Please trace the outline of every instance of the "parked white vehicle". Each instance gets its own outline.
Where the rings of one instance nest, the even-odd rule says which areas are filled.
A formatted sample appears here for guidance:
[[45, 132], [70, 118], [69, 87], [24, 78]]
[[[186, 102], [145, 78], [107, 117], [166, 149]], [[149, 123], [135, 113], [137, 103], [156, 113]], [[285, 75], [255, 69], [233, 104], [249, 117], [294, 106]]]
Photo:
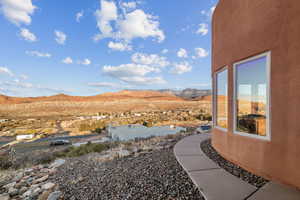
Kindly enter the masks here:
[[24, 140], [29, 140], [34, 138], [36, 136], [33, 134], [29, 134], [27, 135], [17, 135], [16, 138], [17, 141]]

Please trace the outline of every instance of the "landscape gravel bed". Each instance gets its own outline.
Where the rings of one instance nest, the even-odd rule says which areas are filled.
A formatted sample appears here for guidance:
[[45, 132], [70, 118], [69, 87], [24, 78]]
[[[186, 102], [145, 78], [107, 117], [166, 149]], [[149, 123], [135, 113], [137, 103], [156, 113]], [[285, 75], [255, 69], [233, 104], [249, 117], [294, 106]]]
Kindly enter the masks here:
[[102, 163], [93, 162], [86, 157], [75, 158], [67, 160], [66, 162], [51, 179], [58, 184], [64, 199], [77, 200], [101, 199], [118, 200], [140, 200], [177, 199], [182, 200], [186, 199], [191, 200], [204, 200], [196, 186], [191, 181], [186, 173], [177, 162], [173, 152], [172, 147], [164, 149], [156, 150], [146, 153], [142, 153], [136, 156], [130, 156]]
[[269, 181], [259, 176], [257, 176], [246, 170], [229, 161], [225, 159], [212, 147], [211, 142], [211, 138], [207, 140], [203, 141], [200, 145], [201, 148], [206, 155], [215, 162], [222, 168], [224, 169], [233, 175], [238, 177], [243, 180], [256, 187], [259, 188], [266, 184]]

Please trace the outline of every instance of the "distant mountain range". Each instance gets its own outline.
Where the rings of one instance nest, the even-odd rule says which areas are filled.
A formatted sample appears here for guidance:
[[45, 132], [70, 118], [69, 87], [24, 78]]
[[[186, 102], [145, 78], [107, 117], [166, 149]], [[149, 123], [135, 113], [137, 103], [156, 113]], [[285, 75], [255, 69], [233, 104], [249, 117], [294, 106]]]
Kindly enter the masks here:
[[71, 96], [63, 94], [54, 95], [54, 96], [30, 97], [11, 97], [0, 94], [0, 104], [17, 104], [24, 103], [60, 101], [67, 101], [84, 102], [107, 101], [121, 100], [132, 99], [140, 99], [152, 101], [155, 100], [169, 100], [173, 101], [194, 100], [209, 100], [207, 99], [211, 94], [211, 90], [204, 90], [190, 89], [178, 90], [164, 89], [162, 90], [125, 90], [117, 92], [110, 92], [94, 96]]
[[209, 96], [213, 93], [212, 92], [211, 90], [203, 90], [187, 88], [188, 89], [181, 90], [163, 89], [157, 91], [164, 93], [172, 94], [176, 96], [181, 97], [185, 99], [198, 99], [202, 97]]

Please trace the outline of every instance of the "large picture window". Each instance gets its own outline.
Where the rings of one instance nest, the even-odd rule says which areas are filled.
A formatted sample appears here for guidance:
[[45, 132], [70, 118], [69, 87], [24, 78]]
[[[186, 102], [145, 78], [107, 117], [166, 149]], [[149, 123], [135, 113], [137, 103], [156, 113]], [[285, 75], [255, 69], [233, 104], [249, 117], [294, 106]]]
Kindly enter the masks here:
[[227, 68], [224, 69], [216, 73], [216, 93], [215, 97], [216, 103], [216, 113], [215, 118], [216, 116], [215, 124], [217, 127], [227, 129], [228, 123], [228, 72]]
[[235, 74], [235, 88], [234, 86], [235, 94], [234, 107], [235, 111], [234, 115], [235, 121], [234, 127], [236, 133], [257, 137], [264, 138], [269, 138], [270, 134], [269, 133], [269, 86], [270, 62], [270, 53], [267, 53], [260, 55], [235, 64], [234, 66]]

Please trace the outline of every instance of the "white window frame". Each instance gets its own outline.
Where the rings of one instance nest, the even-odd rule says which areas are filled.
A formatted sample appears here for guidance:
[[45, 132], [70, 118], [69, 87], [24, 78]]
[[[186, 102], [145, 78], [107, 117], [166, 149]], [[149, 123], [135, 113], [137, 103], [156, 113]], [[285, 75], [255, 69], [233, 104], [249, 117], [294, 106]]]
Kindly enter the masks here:
[[[235, 63], [233, 65], [233, 130], [234, 134], [264, 140], [270, 141], [271, 139], [271, 99], [270, 97], [271, 93], [270, 88], [271, 90], [271, 82], [270, 78], [271, 74], [271, 52], [269, 51], [264, 53], [263, 53]], [[237, 115], [236, 117], [237, 111], [237, 107], [236, 103], [237, 97], [237, 78], [236, 80], [237, 74], [237, 66], [246, 62], [258, 59], [264, 57], [266, 57], [266, 74], [267, 72], [266, 82], [267, 86], [266, 87], [267, 93], [266, 118], [266, 136], [262, 136], [253, 134], [250, 134], [245, 132], [241, 132], [236, 130], [237, 126]]]
[[227, 127], [228, 127], [229, 118], [228, 117], [229, 111], [228, 107], [229, 103], [228, 99], [228, 95], [229, 83], [228, 85], [229, 79], [228, 81], [229, 75], [228, 77], [229, 73], [228, 66], [224, 66], [219, 70], [214, 73], [213, 80], [214, 84], [212, 85], [214, 86], [213, 89], [213, 122], [214, 128], [216, 128], [222, 131], [227, 132], [228, 130], [228, 128], [222, 128], [224, 127], [217, 126], [217, 88], [217, 75], [222, 72], [225, 71], [227, 71], [227, 104]]

